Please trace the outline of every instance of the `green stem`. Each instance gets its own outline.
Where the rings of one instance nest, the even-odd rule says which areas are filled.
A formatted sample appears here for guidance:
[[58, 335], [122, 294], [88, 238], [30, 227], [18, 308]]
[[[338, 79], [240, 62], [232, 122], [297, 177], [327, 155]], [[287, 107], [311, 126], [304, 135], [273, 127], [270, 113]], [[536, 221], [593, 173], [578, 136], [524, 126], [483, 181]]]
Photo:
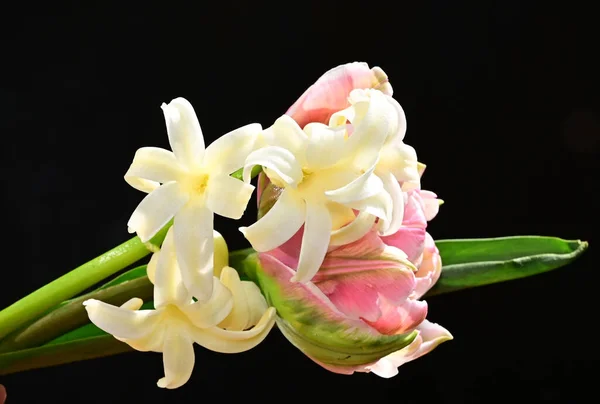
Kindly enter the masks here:
[[0, 312], [0, 339], [26, 324], [37, 318], [53, 307], [74, 296], [141, 259], [157, 248], [162, 242], [171, 223], [169, 223], [152, 238], [149, 243], [142, 243], [137, 236], [112, 249], [51, 282], [11, 305]]

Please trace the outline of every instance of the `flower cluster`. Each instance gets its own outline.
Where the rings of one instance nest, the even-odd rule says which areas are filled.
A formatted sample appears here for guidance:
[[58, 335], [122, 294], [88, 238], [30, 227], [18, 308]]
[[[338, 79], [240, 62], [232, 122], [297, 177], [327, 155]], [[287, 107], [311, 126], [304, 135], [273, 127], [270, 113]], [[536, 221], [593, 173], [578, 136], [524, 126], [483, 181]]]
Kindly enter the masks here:
[[[290, 341], [323, 367], [339, 373], [370, 371], [386, 378], [395, 374], [398, 366], [425, 353], [452, 336], [443, 328], [426, 320], [427, 304], [419, 298], [435, 283], [441, 272], [441, 260], [432, 238], [426, 232], [427, 222], [437, 214], [440, 203], [435, 194], [421, 189], [420, 179], [425, 166], [418, 162], [415, 149], [405, 143], [406, 119], [383, 70], [352, 62], [327, 72], [283, 115], [264, 131], [260, 124], [251, 124], [225, 134], [206, 148], [201, 129], [191, 104], [180, 97], [163, 106], [171, 151], [153, 147], [139, 148], [124, 178], [131, 186], [148, 194], [135, 209], [127, 225], [145, 243], [172, 220], [173, 224], [159, 251], [154, 253], [148, 265], [148, 276], [154, 285], [154, 309], [141, 310], [141, 300], [133, 299], [118, 308], [92, 299], [84, 303], [92, 322], [136, 350], [163, 352], [165, 377], [158, 381], [159, 387], [176, 388], [188, 381], [194, 364], [193, 342], [217, 352], [240, 352], [251, 348], [263, 340], [275, 322]], [[239, 228], [257, 253], [251, 281], [241, 281], [235, 269], [228, 266], [227, 249], [215, 249], [214, 214], [238, 220], [243, 214], [255, 189], [251, 183], [256, 167], [261, 169], [258, 184], [259, 219], [251, 226]], [[241, 180], [231, 175], [241, 169]]]

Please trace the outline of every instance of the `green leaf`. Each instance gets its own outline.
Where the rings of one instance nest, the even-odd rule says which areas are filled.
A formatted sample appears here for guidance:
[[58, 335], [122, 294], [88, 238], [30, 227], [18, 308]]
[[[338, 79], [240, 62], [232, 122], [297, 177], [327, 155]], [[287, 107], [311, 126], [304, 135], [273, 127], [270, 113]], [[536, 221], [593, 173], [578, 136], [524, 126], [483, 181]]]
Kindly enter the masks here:
[[545, 272], [567, 265], [581, 255], [588, 248], [588, 243], [577, 240], [565, 240], [553, 237], [535, 236], [515, 236], [499, 238], [443, 240], [435, 241], [441, 255], [443, 266], [440, 278], [434, 287], [427, 293], [425, 297], [527, 277]]
[[142, 265], [127, 271], [101, 286], [97, 290], [105, 289], [105, 288], [117, 285], [126, 281], [137, 279], [143, 277], [147, 275], [147, 265]]

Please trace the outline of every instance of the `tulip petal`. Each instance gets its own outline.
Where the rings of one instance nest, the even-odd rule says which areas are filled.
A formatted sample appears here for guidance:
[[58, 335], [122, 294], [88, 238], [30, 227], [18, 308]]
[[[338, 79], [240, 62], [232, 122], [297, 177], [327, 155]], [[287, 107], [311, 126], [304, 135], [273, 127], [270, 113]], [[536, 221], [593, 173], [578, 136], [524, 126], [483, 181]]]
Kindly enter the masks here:
[[291, 238], [300, 228], [304, 224], [306, 213], [305, 203], [294, 195], [290, 190], [284, 189], [276, 203], [273, 206], [265, 215], [252, 225], [248, 227], [241, 227], [240, 230], [252, 245], [253, 248], [258, 251], [267, 251], [276, 248]]
[[424, 215], [426, 220], [429, 221], [433, 220], [438, 213], [442, 201], [438, 199], [436, 194], [430, 191], [421, 190], [420, 193], [421, 199], [422, 197]]
[[319, 123], [310, 123], [303, 129], [309, 135], [309, 140], [306, 152], [307, 165], [314, 169], [322, 169], [330, 166], [336, 163], [343, 155], [345, 138], [345, 128], [339, 129], [334, 129]]
[[209, 209], [199, 200], [192, 200], [175, 215], [173, 227], [176, 255], [184, 284], [193, 297], [201, 301], [206, 301], [211, 296], [213, 283], [214, 248], [213, 227], [213, 212]]
[[383, 296], [396, 304], [401, 304], [408, 298], [413, 291], [415, 286], [414, 268], [402, 251], [386, 246], [380, 239], [375, 232], [370, 232], [358, 241], [333, 250], [328, 253], [313, 281], [333, 303], [345, 315], [355, 319], [365, 319], [373, 322], [378, 320], [381, 316], [380, 300]]
[[387, 378], [392, 377], [398, 374], [398, 367], [408, 362], [416, 359], [430, 352], [443, 342], [453, 339], [453, 336], [444, 328], [434, 323], [425, 320], [416, 328], [419, 333], [419, 337], [413, 341], [412, 345], [393, 353], [383, 358], [374, 365], [368, 367], [369, 370], [381, 377]]
[[433, 287], [440, 277], [442, 269], [442, 264], [441, 257], [433, 239], [427, 232], [424, 244], [423, 258], [418, 270], [415, 274], [417, 283], [415, 287], [414, 298], [418, 299]]
[[297, 270], [291, 282], [307, 282], [316, 274], [320, 267], [326, 254], [328, 249], [332, 224], [330, 214], [328, 208], [323, 204], [307, 202], [306, 207], [306, 218], [302, 243]]
[[134, 339], [141, 338], [153, 332], [158, 320], [158, 313], [153, 310], [141, 310], [133, 311], [126, 308], [117, 307], [94, 299], [90, 299], [83, 302], [91, 322], [104, 331], [116, 337], [121, 338]]
[[381, 237], [384, 243], [390, 246], [393, 246], [403, 251], [407, 256], [409, 261], [416, 265], [418, 264], [423, 253], [426, 233], [425, 228], [409, 227], [402, 226], [396, 233], [390, 236]]
[[329, 200], [343, 204], [347, 204], [364, 200], [380, 193], [384, 189], [383, 184], [381, 179], [373, 173], [375, 166], [372, 166], [369, 170], [364, 173], [354, 180], [342, 187], [334, 190], [326, 191], [325, 194]]
[[338, 246], [348, 244], [357, 241], [370, 231], [375, 223], [376, 217], [364, 211], [358, 214], [354, 220], [345, 226], [331, 232], [330, 246]]
[[181, 305], [188, 304], [191, 300], [191, 296], [183, 282], [180, 270], [177, 261], [174, 243], [173, 226], [168, 231], [160, 251], [154, 255], [158, 255], [154, 271], [154, 305], [156, 309], [170, 304]]
[[189, 169], [197, 167], [202, 163], [205, 148], [203, 134], [197, 117], [193, 107], [185, 98], [175, 98], [168, 104], [163, 103], [161, 107], [163, 111], [166, 123], [169, 142], [174, 154], [179, 162], [185, 167]]
[[219, 170], [221, 174], [228, 175], [244, 166], [244, 162], [253, 149], [258, 135], [262, 129], [260, 124], [254, 123], [242, 127], [232, 131], [220, 137], [209, 145], [206, 149], [203, 163], [205, 167], [210, 168], [214, 173], [214, 170]]
[[170, 389], [174, 389], [183, 386], [190, 378], [194, 367], [195, 357], [193, 346], [193, 342], [186, 331], [177, 327], [171, 326], [166, 333], [164, 345], [163, 358], [165, 377], [161, 378], [157, 383], [158, 387]]
[[404, 214], [405, 201], [404, 194], [397, 180], [392, 174], [388, 172], [380, 175], [383, 183], [384, 190], [391, 196], [392, 202], [391, 221], [381, 220], [378, 223], [380, 230], [380, 234], [384, 236], [396, 233], [402, 225]]
[[391, 335], [404, 333], [412, 330], [425, 320], [428, 310], [427, 302], [412, 299], [408, 299], [399, 305], [394, 304], [384, 297], [380, 297], [379, 306], [381, 310], [381, 316], [375, 321], [366, 321], [381, 333]]
[[221, 174], [212, 176], [208, 184], [206, 195], [206, 203], [208, 208], [215, 213], [221, 216], [237, 220], [241, 218], [246, 208], [255, 188], [253, 185], [239, 180], [228, 175]]
[[213, 292], [209, 299], [204, 302], [198, 301], [190, 305], [181, 306], [180, 309], [197, 328], [210, 328], [222, 322], [229, 315], [232, 310], [234, 303], [232, 292], [215, 277], [213, 277]]
[[274, 308], [270, 307], [263, 314], [260, 320], [252, 329], [244, 331], [232, 331], [214, 327], [205, 330], [195, 329], [193, 331], [192, 337], [196, 343], [210, 350], [221, 353], [238, 353], [246, 351], [254, 347], [264, 340], [272, 328], [275, 322], [276, 312]]
[[144, 192], [150, 193], [162, 183], [175, 181], [180, 177], [182, 170], [174, 154], [170, 151], [161, 148], [151, 147], [144, 147], [137, 150], [134, 156], [134, 159], [124, 177], [125, 181], [134, 188]]
[[310, 357], [328, 365], [343, 366], [352, 366], [369, 364], [409, 344], [415, 337], [417, 333], [389, 336], [381, 334], [364, 322], [350, 318], [341, 313], [321, 291], [311, 282], [303, 283], [290, 281], [295, 272], [267, 253], [262, 253], [255, 257], [251, 257], [244, 263], [246, 272], [258, 283], [269, 304], [277, 309], [278, 316], [277, 323], [283, 334], [297, 347]]
[[302, 169], [295, 156], [289, 150], [276, 146], [267, 146], [251, 153], [246, 160], [243, 172], [243, 176], [244, 182], [249, 183], [252, 168], [257, 165], [262, 165], [265, 173], [274, 183], [282, 181], [288, 185], [295, 186], [302, 180], [303, 176]]
[[132, 214], [127, 224], [130, 232], [136, 232], [143, 243], [147, 242], [161, 229], [170, 221], [177, 212], [188, 200], [188, 195], [184, 193], [176, 182], [168, 182], [157, 188], [149, 194], [141, 201]]

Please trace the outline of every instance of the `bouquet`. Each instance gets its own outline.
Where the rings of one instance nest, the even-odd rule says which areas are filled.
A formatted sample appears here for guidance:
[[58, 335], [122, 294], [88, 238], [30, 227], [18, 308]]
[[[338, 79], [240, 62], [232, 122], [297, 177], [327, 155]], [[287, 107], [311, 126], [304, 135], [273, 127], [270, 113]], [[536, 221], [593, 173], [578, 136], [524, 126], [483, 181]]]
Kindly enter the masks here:
[[[418, 159], [416, 150], [405, 142], [407, 119], [382, 68], [351, 62], [324, 73], [285, 113], [267, 128], [254, 122], [226, 134], [207, 146], [192, 104], [182, 97], [162, 105], [171, 151], [151, 146], [139, 148], [123, 179], [136, 190], [146, 193], [126, 224], [133, 238], [68, 273], [0, 311], [0, 375], [133, 351], [161, 353], [165, 372], [156, 385], [175, 390], [189, 381], [195, 364], [194, 344], [219, 353], [241, 353], [262, 342], [275, 325], [294, 346], [323, 368], [336, 373], [368, 372], [386, 378], [396, 376], [400, 366], [427, 354], [452, 337], [450, 324], [440, 325], [428, 319], [427, 297], [530, 276], [567, 265], [585, 251], [588, 243], [541, 236], [513, 236], [490, 239], [435, 240], [427, 231], [427, 223], [436, 217], [444, 201], [421, 185], [426, 165]], [[251, 226], [238, 228], [249, 242], [248, 248], [233, 249], [213, 226], [214, 214], [240, 220], [250, 202], [258, 204], [258, 218]], [[7, 394], [0, 385], [0, 403]]]

